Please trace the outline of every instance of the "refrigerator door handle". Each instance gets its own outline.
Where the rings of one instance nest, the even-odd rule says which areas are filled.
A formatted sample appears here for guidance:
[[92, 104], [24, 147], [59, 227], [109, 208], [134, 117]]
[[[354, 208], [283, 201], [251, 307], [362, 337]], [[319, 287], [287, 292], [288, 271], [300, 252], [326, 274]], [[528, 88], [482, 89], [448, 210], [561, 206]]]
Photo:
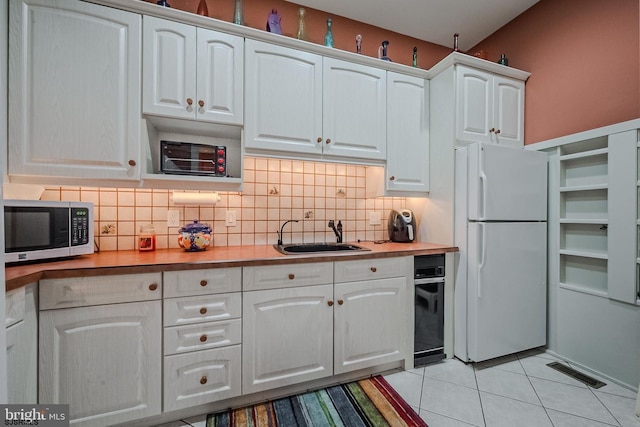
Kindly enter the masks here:
[[477, 271], [477, 297], [478, 299], [482, 298], [482, 285], [481, 280], [482, 274], [481, 274], [485, 264], [485, 253], [486, 249], [485, 238], [485, 224], [479, 223], [478, 226], [479, 229], [478, 244], [479, 255]]
[[485, 220], [486, 192], [486, 186], [487, 176], [484, 171], [484, 153], [482, 145], [478, 158], [478, 173], [480, 182], [479, 191], [480, 193], [478, 199], [479, 206], [478, 207], [478, 220]]

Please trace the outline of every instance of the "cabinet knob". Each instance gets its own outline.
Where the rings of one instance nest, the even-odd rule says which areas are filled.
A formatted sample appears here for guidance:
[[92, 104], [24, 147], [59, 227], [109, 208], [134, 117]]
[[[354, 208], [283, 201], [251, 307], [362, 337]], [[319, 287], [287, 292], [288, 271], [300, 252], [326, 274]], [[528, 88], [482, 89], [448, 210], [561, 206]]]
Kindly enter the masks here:
[[338, 305], [343, 305], [344, 303], [345, 302], [341, 299], [338, 299], [337, 301]]
[[189, 106], [191, 106], [193, 104], [193, 100], [191, 98], [187, 98], [186, 101]]
[[317, 140], [318, 143], [321, 143], [322, 141], [322, 137], [318, 137]]
[[198, 104], [200, 107], [204, 107], [205, 103], [203, 100], [200, 100], [199, 99]]
[[390, 176], [389, 179], [390, 181], [394, 181], [395, 180], [395, 176]]
[[334, 302], [331, 300], [330, 299], [327, 303], [330, 307], [334, 305]]
[[128, 164], [133, 167], [136, 166], [136, 161], [134, 160], [130, 160], [129, 159]]
[[208, 282], [207, 280], [201, 280], [200, 282], [200, 286], [204, 287], [207, 286]]
[[376, 267], [372, 267], [370, 268], [371, 272], [375, 273], [377, 270], [377, 268]]
[[326, 144], [330, 144], [331, 143], [331, 139], [327, 138], [329, 139], [326, 139], [325, 143], [326, 141]]
[[207, 336], [208, 335], [204, 334], [200, 336], [200, 342], [204, 342], [203, 343], [207, 341]]
[[201, 315], [205, 315], [207, 313], [207, 309], [206, 307], [202, 307], [199, 311]]
[[495, 128], [491, 128], [489, 131], [489, 133], [494, 133], [495, 132]]
[[200, 380], [200, 384], [204, 385], [205, 384], [207, 383], [207, 378], [206, 376], [202, 376]]
[[498, 128], [496, 131], [495, 129], [495, 134], [500, 134], [501, 132], [500, 128], [499, 130]]
[[295, 278], [295, 275], [293, 274], [289, 274], [288, 277], [291, 281], [292, 280]]
[[149, 290], [153, 291], [157, 290], [158, 286], [157, 283], [153, 283], [149, 285]]

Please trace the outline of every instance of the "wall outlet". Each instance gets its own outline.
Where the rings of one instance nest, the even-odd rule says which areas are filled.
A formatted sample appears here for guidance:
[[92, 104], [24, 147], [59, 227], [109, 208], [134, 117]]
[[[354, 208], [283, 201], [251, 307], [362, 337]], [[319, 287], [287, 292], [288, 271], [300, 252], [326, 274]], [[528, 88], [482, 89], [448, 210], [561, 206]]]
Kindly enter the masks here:
[[233, 211], [230, 210], [226, 211], [226, 217], [225, 224], [227, 227], [236, 226], [236, 211]]
[[180, 227], [180, 211], [178, 210], [168, 210], [167, 213], [167, 226], [170, 227]]
[[375, 226], [377, 225], [381, 225], [381, 216], [380, 212], [376, 211], [370, 211], [369, 214], [369, 225]]

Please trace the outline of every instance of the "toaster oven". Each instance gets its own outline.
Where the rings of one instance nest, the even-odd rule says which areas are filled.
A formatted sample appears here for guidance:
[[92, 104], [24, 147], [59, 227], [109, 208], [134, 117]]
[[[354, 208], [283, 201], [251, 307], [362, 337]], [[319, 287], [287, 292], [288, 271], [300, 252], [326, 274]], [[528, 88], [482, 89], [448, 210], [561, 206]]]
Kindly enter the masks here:
[[227, 151], [225, 146], [211, 145], [181, 142], [165, 141], [161, 141], [161, 172], [168, 174], [195, 175], [213, 176], [222, 177], [227, 176]]

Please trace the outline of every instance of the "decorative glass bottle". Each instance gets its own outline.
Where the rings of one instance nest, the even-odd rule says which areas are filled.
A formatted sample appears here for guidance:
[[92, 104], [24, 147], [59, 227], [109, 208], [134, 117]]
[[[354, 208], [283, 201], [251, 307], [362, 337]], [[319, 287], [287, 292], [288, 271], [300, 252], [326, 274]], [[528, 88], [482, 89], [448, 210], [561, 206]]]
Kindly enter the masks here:
[[198, 3], [197, 11], [196, 13], [203, 16], [209, 16], [208, 11], [206, 0], [200, 0], [199, 5]]
[[307, 40], [307, 36], [305, 18], [305, 10], [304, 8], [300, 8], [298, 12], [298, 18], [299, 16], [298, 24], [297, 39], [302, 40]]
[[243, 9], [242, 0], [235, 0], [234, 19], [234, 23], [238, 25], [244, 25], [243, 14]]
[[332, 23], [332, 22], [330, 18], [328, 19], [327, 20], [327, 32], [326, 32], [324, 45], [329, 47], [333, 47]]
[[458, 41], [459, 35], [460, 34], [456, 33], [454, 35], [454, 43], [453, 50], [454, 52], [458, 52], [459, 50], [458, 45]]

